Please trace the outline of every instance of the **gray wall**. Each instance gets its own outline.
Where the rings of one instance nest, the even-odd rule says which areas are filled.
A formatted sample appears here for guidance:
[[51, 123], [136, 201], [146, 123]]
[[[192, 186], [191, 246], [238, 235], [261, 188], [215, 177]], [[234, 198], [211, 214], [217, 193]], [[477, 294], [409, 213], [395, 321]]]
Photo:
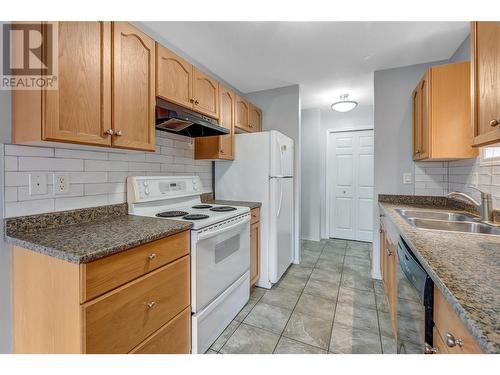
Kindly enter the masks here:
[[[276, 130], [288, 136], [294, 140], [294, 150], [295, 156], [294, 167], [295, 171], [294, 176], [294, 201], [295, 205], [294, 224], [295, 249], [299, 249], [300, 218], [301, 176], [301, 133], [300, 102], [300, 89], [298, 84], [286, 87], [261, 91], [245, 94], [246, 98], [262, 109], [263, 113], [263, 130]], [[298, 254], [298, 250], [294, 253]]]
[[319, 241], [321, 237], [321, 217], [318, 212], [321, 212], [321, 188], [320, 184], [321, 174], [321, 149], [317, 146], [321, 144], [320, 127], [320, 109], [308, 109], [301, 112], [301, 124], [302, 128], [301, 145], [301, 166], [302, 170], [301, 183], [301, 227], [300, 238], [305, 239]]
[[412, 158], [412, 92], [426, 70], [431, 66], [447, 62], [439, 61], [374, 72], [374, 117], [375, 139], [375, 193], [373, 259], [373, 268], [372, 273], [373, 277], [380, 278], [379, 259], [379, 245], [378, 194], [414, 194], [414, 183], [406, 185], [401, 182], [403, 173], [414, 173], [414, 164]]
[[470, 61], [470, 48], [471, 48], [470, 44], [471, 40], [470, 39], [470, 34], [462, 43], [448, 61], [451, 63], [465, 61]]

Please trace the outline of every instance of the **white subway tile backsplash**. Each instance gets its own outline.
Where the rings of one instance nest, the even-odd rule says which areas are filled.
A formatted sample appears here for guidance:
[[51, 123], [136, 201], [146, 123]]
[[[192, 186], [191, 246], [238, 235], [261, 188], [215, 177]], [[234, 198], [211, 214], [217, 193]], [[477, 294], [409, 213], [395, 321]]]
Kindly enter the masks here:
[[[5, 144], [4, 151], [5, 186], [4, 190], [5, 202], [5, 217], [9, 217], [126, 202], [126, 177], [134, 175], [188, 175], [192, 174], [200, 176], [205, 191], [211, 191], [212, 186], [211, 161], [194, 160], [193, 139], [164, 132], [157, 132], [156, 152], [142, 152], [107, 149], [88, 150], [65, 148], [64, 144], [59, 148], [22, 146]], [[45, 195], [29, 196], [29, 174], [43, 172], [47, 173], [48, 191]], [[70, 182], [70, 192], [65, 195], [54, 195], [52, 180], [54, 171], [63, 171], [68, 173]]]
[[31, 215], [43, 213], [50, 212], [54, 211], [54, 199], [43, 199], [39, 200], [28, 201], [6, 202], [5, 205], [5, 217], [14, 217], [18, 216]]
[[85, 160], [85, 171], [128, 171], [128, 163], [120, 161], [111, 161], [91, 160]]
[[78, 150], [63, 148], [55, 148], [55, 158], [66, 158], [83, 159], [108, 160], [108, 153], [106, 152], [80, 150]]
[[18, 200], [18, 196], [17, 194], [18, 188], [16, 187], [5, 187], [5, 197], [4, 195], [5, 202], [14, 202]]
[[85, 187], [84, 195], [94, 195], [107, 194], [126, 193], [126, 184], [123, 182], [117, 182], [115, 183], [92, 184], [86, 184]]
[[83, 171], [83, 160], [75, 159], [48, 158], [40, 157], [19, 157], [18, 165], [19, 171], [42, 171], [46, 170], [53, 171]]
[[5, 170], [6, 171], [17, 171], [18, 169], [18, 157], [14, 156], [5, 156], [4, 160]]
[[51, 148], [28, 146], [19, 145], [5, 144], [4, 153], [5, 155], [24, 156], [50, 157], [54, 157], [54, 150], [55, 149]]
[[55, 211], [59, 211], [76, 209], [89, 207], [93, 207], [100, 206], [108, 204], [108, 198], [106, 194], [101, 195], [83, 196], [78, 197], [60, 198], [55, 198]]
[[108, 173], [106, 172], [71, 172], [69, 173], [70, 177], [70, 184], [77, 183], [100, 183], [107, 182], [108, 178]]

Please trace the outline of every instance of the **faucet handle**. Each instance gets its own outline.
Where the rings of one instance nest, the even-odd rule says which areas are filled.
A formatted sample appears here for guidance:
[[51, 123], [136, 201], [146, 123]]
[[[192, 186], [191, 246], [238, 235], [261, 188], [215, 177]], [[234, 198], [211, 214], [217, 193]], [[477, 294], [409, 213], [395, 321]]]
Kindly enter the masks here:
[[491, 194], [488, 192], [486, 192], [474, 186], [470, 185], [469, 184], [469, 188], [475, 190], [481, 194], [481, 199], [491, 199]]

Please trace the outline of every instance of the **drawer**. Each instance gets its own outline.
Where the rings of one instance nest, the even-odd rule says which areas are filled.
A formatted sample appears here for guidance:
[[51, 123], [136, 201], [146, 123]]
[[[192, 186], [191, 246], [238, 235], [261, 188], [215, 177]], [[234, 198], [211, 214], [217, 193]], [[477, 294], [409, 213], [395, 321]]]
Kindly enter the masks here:
[[251, 210], [251, 224], [253, 224], [260, 221], [260, 208], [255, 208]]
[[133, 354], [189, 354], [191, 347], [191, 309], [188, 307], [170, 321], [142, 343], [130, 352]]
[[436, 327], [434, 327], [433, 330], [433, 346], [436, 350], [436, 354], [449, 354], [448, 349], [448, 348], [442, 339], [440, 334]]
[[[475, 354], [482, 353], [482, 351], [460, 319], [453, 310], [439, 290], [435, 286], [434, 291], [434, 323], [441, 339], [446, 346], [449, 353], [456, 354]], [[451, 334], [456, 339], [462, 339], [462, 345], [448, 346], [446, 336], [447, 334]]]
[[189, 255], [178, 260], [91, 301], [83, 306], [83, 313], [85, 337], [85, 353], [128, 353], [145, 339], [190, 305], [190, 266]]
[[158, 240], [97, 260], [93, 262], [82, 265], [82, 302], [90, 300], [132, 280], [173, 261], [185, 255], [189, 254], [190, 244], [190, 238], [189, 231], [186, 231]]

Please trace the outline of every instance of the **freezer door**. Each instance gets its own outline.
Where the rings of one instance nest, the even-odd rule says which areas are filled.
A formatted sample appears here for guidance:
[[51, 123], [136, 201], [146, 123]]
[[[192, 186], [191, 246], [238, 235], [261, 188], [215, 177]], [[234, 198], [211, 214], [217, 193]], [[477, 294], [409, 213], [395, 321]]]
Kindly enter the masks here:
[[269, 278], [272, 283], [276, 283], [281, 277], [293, 260], [293, 178], [272, 178], [270, 181], [270, 224], [269, 247]]
[[270, 176], [293, 176], [294, 154], [294, 144], [292, 139], [277, 131], [271, 131], [270, 148], [271, 146], [271, 157]]

